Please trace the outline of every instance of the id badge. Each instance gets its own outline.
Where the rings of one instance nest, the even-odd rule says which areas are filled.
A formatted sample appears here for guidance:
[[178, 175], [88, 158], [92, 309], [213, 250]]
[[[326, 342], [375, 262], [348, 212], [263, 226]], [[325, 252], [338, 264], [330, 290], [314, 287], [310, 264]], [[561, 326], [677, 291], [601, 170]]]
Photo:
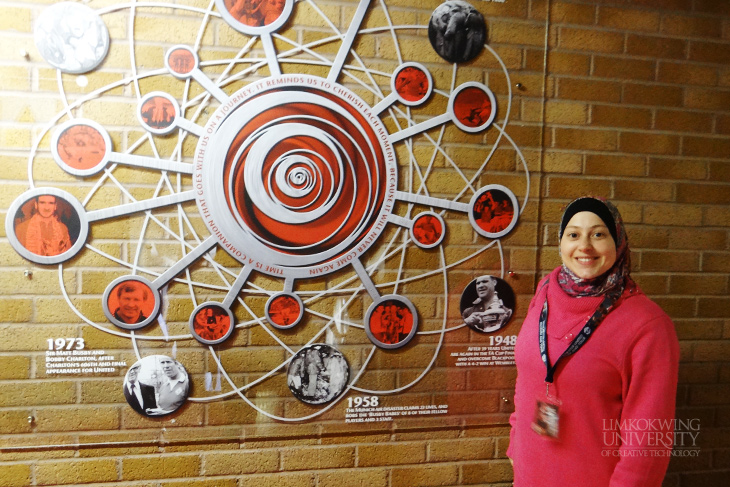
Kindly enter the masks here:
[[536, 405], [534, 418], [531, 426], [533, 431], [548, 438], [557, 439], [559, 434], [559, 403], [551, 401], [547, 400], [537, 400]]

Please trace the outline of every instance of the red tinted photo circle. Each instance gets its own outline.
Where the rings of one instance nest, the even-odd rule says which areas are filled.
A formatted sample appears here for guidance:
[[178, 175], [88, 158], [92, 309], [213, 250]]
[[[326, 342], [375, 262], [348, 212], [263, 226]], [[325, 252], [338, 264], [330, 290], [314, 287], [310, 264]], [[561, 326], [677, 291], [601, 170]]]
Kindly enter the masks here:
[[200, 341], [207, 344], [219, 343], [227, 338], [231, 334], [234, 324], [228, 310], [219, 304], [212, 304], [204, 303], [195, 310], [191, 319], [191, 333]]
[[401, 98], [409, 102], [417, 102], [422, 100], [429, 94], [430, 82], [428, 74], [418, 67], [412, 66], [408, 66], [403, 68], [396, 74], [394, 86], [396, 91]]
[[421, 213], [415, 219], [411, 231], [412, 237], [416, 244], [424, 248], [428, 248], [436, 246], [443, 240], [444, 232], [444, 222], [438, 215], [431, 213]]
[[87, 170], [95, 167], [102, 162], [107, 150], [106, 144], [103, 136], [96, 128], [86, 125], [79, 124], [70, 126], [62, 132], [58, 139], [56, 150], [58, 155], [65, 164], [74, 169], [79, 170]]
[[303, 314], [303, 304], [299, 301], [295, 295], [283, 293], [272, 297], [267, 304], [266, 314], [270, 323], [276, 327], [282, 329], [290, 328], [296, 325], [300, 320]]
[[122, 324], [131, 325], [139, 324], [147, 321], [155, 310], [155, 294], [149, 286], [139, 280], [129, 279], [120, 282], [115, 285], [108, 294], [107, 303], [108, 308], [114, 319]]
[[176, 116], [176, 108], [170, 100], [162, 96], [152, 96], [142, 103], [140, 114], [143, 123], [152, 129], [157, 131], [168, 129], [174, 124]]
[[168, 63], [171, 71], [178, 75], [186, 75], [193, 71], [196, 67], [196, 58], [192, 51], [186, 48], [180, 47], [172, 50], [168, 55]]
[[475, 86], [471, 86], [460, 91], [455, 97], [453, 105], [454, 115], [458, 121], [466, 127], [477, 128], [487, 124], [491, 121], [493, 108], [491, 100], [487, 93], [483, 90]]
[[413, 328], [414, 322], [413, 314], [409, 307], [399, 301], [393, 300], [386, 300], [377, 305], [372, 311], [370, 315], [368, 324], [372, 335], [376, 340], [383, 344], [390, 345], [395, 345], [404, 341], [410, 334]]

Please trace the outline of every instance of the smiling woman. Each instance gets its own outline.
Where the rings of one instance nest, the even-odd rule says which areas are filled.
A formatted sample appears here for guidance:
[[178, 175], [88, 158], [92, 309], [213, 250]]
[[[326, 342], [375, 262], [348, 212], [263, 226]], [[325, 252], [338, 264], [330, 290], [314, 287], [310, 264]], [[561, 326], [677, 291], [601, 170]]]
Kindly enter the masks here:
[[[675, 402], [679, 350], [673, 324], [665, 313], [645, 296], [630, 277], [630, 254], [625, 230], [618, 210], [609, 202], [593, 198], [579, 198], [566, 207], [560, 226], [560, 252], [563, 264], [539, 285], [517, 340], [515, 355], [518, 374], [515, 397], [515, 412], [510, 419], [512, 429], [508, 454], [514, 463], [514, 487], [579, 485], [589, 487], [616, 485], [638, 487], [660, 487], [673, 445], [651, 440], [670, 436]], [[656, 430], [637, 430], [636, 424], [657, 425]], [[617, 436], [623, 438], [622, 442], [606, 441]]]
[[561, 257], [564, 265], [574, 274], [582, 279], [595, 279], [607, 272], [616, 263], [616, 246], [615, 239], [608, 230], [609, 225], [613, 226], [613, 221], [607, 222], [596, 213], [588, 210], [575, 213], [561, 231], [560, 246]]

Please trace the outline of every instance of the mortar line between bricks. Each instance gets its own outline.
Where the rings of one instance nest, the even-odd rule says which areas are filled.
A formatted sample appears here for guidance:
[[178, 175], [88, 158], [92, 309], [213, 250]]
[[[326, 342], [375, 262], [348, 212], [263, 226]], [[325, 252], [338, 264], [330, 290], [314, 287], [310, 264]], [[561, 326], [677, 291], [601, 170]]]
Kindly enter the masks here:
[[256, 436], [244, 437], [236, 436], [178, 440], [157, 440], [85, 443], [76, 443], [48, 445], [0, 446], [0, 452], [6, 452], [85, 449], [133, 446], [155, 446], [162, 447], [224, 443], [235, 441], [242, 443], [257, 441], [304, 440], [349, 436], [362, 436], [378, 434], [424, 433], [457, 429], [464, 431], [486, 428], [498, 428], [509, 427], [510, 423], [490, 423], [486, 424], [465, 425], [456, 428], [448, 425], [431, 427], [403, 428], [394, 431], [390, 429], [382, 429], [353, 432], [338, 432], [291, 436]]

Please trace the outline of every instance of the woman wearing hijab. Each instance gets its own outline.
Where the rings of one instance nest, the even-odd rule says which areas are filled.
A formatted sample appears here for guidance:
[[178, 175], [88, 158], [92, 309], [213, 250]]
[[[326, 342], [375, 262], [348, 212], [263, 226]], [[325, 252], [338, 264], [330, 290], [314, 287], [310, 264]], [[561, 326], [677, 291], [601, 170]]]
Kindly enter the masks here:
[[620, 215], [611, 202], [585, 196], [570, 203], [562, 216], [559, 233], [560, 253], [563, 263], [539, 284], [518, 337], [515, 351], [517, 371], [515, 411], [509, 420], [512, 426], [508, 455], [513, 462], [515, 487], [579, 486], [584, 487], [661, 487], [672, 450], [679, 349], [676, 334], [670, 318], [640, 290], [631, 278], [628, 242]]

